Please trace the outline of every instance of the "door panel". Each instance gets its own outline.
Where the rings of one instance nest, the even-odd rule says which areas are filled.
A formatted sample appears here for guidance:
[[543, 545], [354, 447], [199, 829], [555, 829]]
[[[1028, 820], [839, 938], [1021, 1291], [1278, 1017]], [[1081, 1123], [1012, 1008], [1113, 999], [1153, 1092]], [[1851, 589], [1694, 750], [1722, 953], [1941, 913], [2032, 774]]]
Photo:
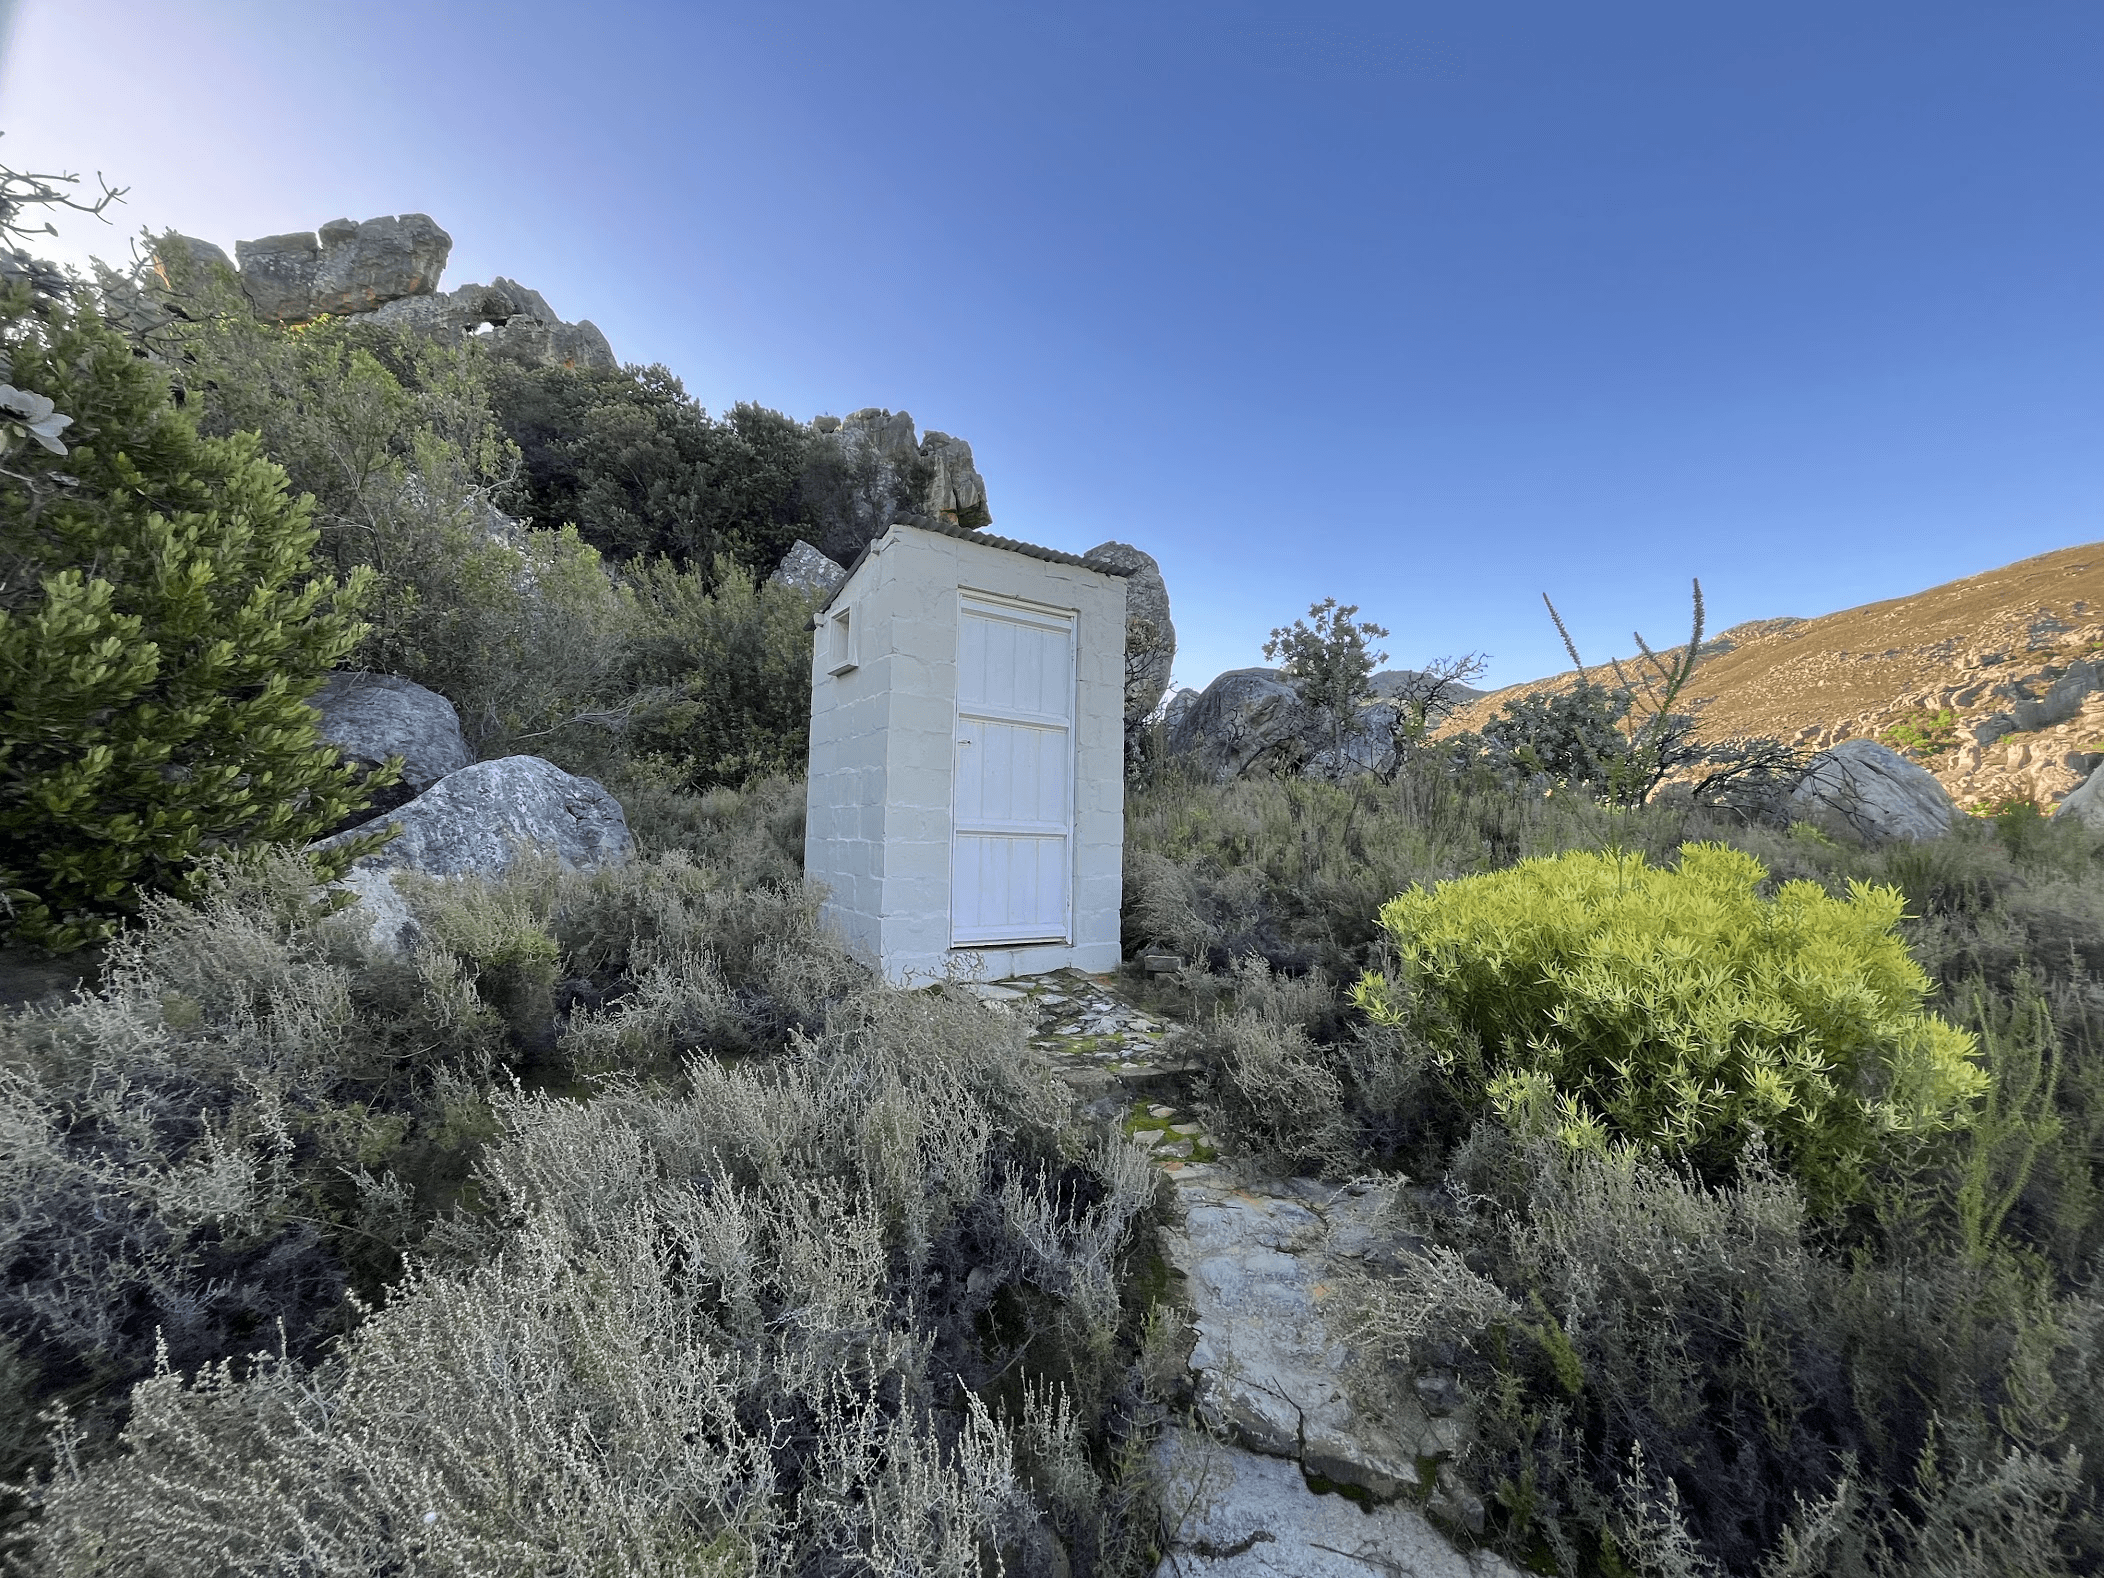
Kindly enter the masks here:
[[956, 945], [996, 941], [1061, 941], [1069, 939], [1072, 847], [1073, 709], [1073, 631], [1071, 622], [965, 602], [960, 606], [957, 719], [954, 740], [952, 891], [952, 940]]
[[1063, 836], [1006, 836], [960, 832], [954, 844], [952, 939], [961, 943], [1007, 940], [1057, 940], [1066, 937], [1068, 907], [1066, 869], [1067, 839]]
[[1067, 828], [1070, 775], [1067, 749], [1070, 733], [1065, 729], [961, 717], [959, 724], [954, 812], [961, 823], [1061, 833]]

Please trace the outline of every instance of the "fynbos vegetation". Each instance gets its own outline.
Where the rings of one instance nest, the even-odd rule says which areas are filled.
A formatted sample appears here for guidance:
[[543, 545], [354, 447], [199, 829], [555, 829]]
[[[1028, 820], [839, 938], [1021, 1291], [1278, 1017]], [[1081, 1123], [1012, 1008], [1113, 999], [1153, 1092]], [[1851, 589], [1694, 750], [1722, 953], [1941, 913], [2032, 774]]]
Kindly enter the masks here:
[[[13, 1571], [63, 1573], [1151, 1574], [1178, 1514], [1156, 1495], [1161, 1427], [1190, 1420], [1179, 1293], [1157, 1248], [1170, 1193], [1115, 1119], [1089, 1118], [1016, 1020], [963, 990], [886, 988], [827, 935], [801, 869], [809, 598], [766, 579], [817, 504], [799, 425], [750, 405], [710, 418], [662, 371], [500, 367], [473, 335], [442, 344], [360, 321], [259, 322], [227, 272], [171, 247], [156, 276], [84, 287], [47, 268], [6, 288], [0, 433], [0, 836], [6, 941], [79, 959], [89, 986], [0, 1011], [0, 1548]], [[1703, 636], [1646, 671], [1516, 703], [1461, 740], [1434, 732], [1479, 658], [1446, 659], [1386, 696], [1386, 733], [1360, 750], [1379, 630], [1332, 601], [1273, 635], [1315, 728], [1265, 770], [1214, 783], [1150, 743], [1127, 790], [1126, 950], [1235, 1168], [1371, 1185], [1384, 1239], [1330, 1300], [1365, 1361], [1340, 1380], [1371, 1413], [1450, 1398], [1459, 1449], [1422, 1469], [1453, 1539], [1568, 1575], [2051, 1575], [2104, 1568], [2104, 990], [2104, 838], [2022, 807], [1923, 841], [1869, 845], [1788, 820], [1789, 750], [1717, 755], [1676, 711]], [[339, 770], [303, 700], [340, 663], [413, 677], [456, 705], [475, 755], [533, 751], [616, 792], [640, 852], [591, 872], [529, 855], [500, 880], [402, 880], [414, 944], [378, 949], [299, 847], [384, 782]], [[0, 171], [0, 222], [25, 190]], [[1141, 954], [1183, 961], [1149, 984]]]

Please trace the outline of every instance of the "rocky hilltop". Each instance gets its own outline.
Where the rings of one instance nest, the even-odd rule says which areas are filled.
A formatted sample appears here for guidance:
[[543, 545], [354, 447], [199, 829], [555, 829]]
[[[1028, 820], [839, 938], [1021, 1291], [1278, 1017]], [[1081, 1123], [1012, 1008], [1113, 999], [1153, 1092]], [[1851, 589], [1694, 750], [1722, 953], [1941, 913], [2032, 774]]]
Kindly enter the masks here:
[[[2104, 542], [2053, 552], [1912, 594], [1810, 619], [1771, 619], [1736, 626], [1706, 643], [1686, 701], [1707, 740], [1771, 736], [1821, 750], [1850, 739], [1881, 741], [1921, 761], [1961, 807], [1976, 808], [2028, 800], [2050, 811], [2104, 761]], [[1487, 694], [1453, 714], [1448, 730], [1480, 729], [1508, 700], [1569, 686], [1577, 676], [1568, 672]]]
[[[286, 324], [308, 323], [324, 316], [353, 317], [438, 338], [483, 337], [493, 353], [533, 366], [612, 372], [619, 364], [607, 337], [592, 321], [563, 321], [539, 292], [506, 277], [438, 290], [454, 240], [429, 215], [412, 213], [363, 220], [336, 219], [310, 230], [237, 241], [233, 257], [213, 242], [175, 233], [162, 238], [144, 284], [179, 294], [196, 270], [227, 270], [259, 319]], [[973, 529], [993, 523], [985, 484], [967, 441], [935, 430], [920, 434], [910, 413], [868, 406], [841, 417], [822, 414], [811, 421], [812, 453], [801, 486], [814, 511], [818, 551], [842, 563], [902, 515], [925, 515]], [[122, 292], [132, 287], [112, 275], [104, 288]], [[157, 321], [153, 310], [140, 310], [140, 323]]]

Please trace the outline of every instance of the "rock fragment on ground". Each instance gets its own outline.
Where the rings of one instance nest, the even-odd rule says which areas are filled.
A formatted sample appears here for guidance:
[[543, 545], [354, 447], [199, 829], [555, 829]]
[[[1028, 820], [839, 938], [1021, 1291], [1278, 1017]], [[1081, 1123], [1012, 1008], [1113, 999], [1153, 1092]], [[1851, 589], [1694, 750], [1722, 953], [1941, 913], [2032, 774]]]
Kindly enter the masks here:
[[1494, 1553], [1458, 1551], [1416, 1507], [1404, 1501], [1366, 1507], [1340, 1494], [1317, 1494], [1293, 1462], [1224, 1444], [1190, 1429], [1168, 1431], [1159, 1449], [1168, 1548], [1155, 1578], [1517, 1578], [1516, 1570]]

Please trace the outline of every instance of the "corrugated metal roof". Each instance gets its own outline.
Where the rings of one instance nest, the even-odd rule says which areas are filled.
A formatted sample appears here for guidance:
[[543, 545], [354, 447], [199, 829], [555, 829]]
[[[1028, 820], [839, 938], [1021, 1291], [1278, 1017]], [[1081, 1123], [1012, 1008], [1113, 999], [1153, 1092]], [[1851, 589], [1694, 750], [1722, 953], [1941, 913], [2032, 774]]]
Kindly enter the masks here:
[[[1133, 568], [1115, 565], [993, 534], [982, 529], [966, 528], [926, 516], [908, 516], [892, 523], [907, 526], [1053, 563], [1083, 568], [1114, 577], [1125, 578], [1135, 573]], [[819, 611], [821, 615], [829, 609], [869, 554], [872, 544], [866, 544], [847, 568], [847, 574]]]

